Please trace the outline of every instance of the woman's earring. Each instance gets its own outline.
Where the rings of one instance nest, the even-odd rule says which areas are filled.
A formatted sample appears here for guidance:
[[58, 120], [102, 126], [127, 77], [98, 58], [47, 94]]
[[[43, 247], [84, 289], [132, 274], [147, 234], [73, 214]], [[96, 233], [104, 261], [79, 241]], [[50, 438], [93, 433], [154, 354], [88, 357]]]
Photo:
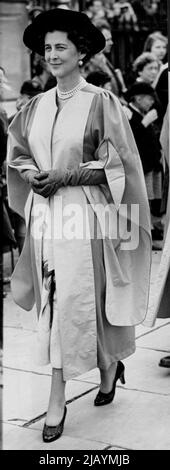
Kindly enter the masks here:
[[80, 58], [79, 63], [80, 68], [83, 64], [83, 62]]

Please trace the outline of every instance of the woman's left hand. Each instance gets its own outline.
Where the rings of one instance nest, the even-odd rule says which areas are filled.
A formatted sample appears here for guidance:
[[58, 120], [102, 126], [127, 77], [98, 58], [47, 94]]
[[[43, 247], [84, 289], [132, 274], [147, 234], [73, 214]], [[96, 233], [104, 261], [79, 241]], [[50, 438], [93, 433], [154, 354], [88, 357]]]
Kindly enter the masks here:
[[54, 195], [57, 191], [62, 185], [62, 178], [59, 174], [57, 170], [49, 170], [51, 171], [41, 172], [35, 176], [35, 181], [33, 187], [32, 187], [34, 192], [41, 195], [46, 198]]

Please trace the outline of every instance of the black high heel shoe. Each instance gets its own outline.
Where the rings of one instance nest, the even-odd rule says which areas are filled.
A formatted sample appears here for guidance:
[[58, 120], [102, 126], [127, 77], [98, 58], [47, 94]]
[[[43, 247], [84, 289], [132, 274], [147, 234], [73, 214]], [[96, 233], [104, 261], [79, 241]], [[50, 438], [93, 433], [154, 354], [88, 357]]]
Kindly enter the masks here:
[[115, 393], [116, 383], [119, 378], [122, 384], [125, 384], [125, 378], [124, 374], [125, 368], [124, 364], [120, 361], [118, 361], [117, 368], [111, 391], [108, 393], [104, 393], [99, 390], [99, 391], [94, 401], [94, 405], [97, 406], [102, 406], [108, 404], [113, 400]]
[[62, 419], [58, 425], [54, 426], [49, 426], [45, 424], [44, 425], [43, 431], [42, 435], [44, 443], [45, 442], [51, 442], [58, 439], [61, 435], [63, 431], [64, 427], [64, 422], [66, 417], [67, 409], [65, 405], [64, 412]]

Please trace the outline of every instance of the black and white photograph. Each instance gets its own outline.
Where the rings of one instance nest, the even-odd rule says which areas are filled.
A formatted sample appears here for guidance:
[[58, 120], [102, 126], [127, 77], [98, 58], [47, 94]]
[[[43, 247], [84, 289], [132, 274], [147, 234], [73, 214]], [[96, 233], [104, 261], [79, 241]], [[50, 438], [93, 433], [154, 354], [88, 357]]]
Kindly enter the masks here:
[[[156, 451], [170, 451], [170, 190], [169, 177], [170, 155], [169, 147], [170, 35], [168, 28], [170, 3], [166, 0], [0, 0], [0, 196], [1, 206], [0, 307], [1, 406], [0, 427], [2, 456], [7, 460], [11, 454], [11, 462], [27, 461], [32, 465], [61, 465], [72, 468], [76, 465], [107, 465], [137, 469], [143, 454], [135, 451], [151, 451], [157, 463]], [[22, 458], [20, 451], [31, 451]]]

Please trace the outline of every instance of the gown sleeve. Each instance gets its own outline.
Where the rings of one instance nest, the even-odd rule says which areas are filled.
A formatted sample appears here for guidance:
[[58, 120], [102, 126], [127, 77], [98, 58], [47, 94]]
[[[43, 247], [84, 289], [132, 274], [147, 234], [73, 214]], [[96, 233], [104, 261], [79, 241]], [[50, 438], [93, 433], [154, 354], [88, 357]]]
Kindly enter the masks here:
[[85, 162], [83, 166], [89, 168], [103, 168], [105, 172], [112, 199], [118, 211], [121, 204], [125, 204], [130, 207], [133, 204], [138, 204], [140, 211], [140, 217], [139, 224], [150, 234], [150, 213], [142, 165], [134, 137], [128, 120], [119, 99], [112, 93], [106, 90], [103, 90], [95, 96], [93, 106], [93, 116], [91, 122], [91, 131], [93, 140], [95, 143], [95, 151], [93, 161]]
[[100, 161], [104, 161], [104, 168], [113, 199], [117, 208], [121, 204], [125, 189], [126, 181], [126, 170], [134, 172], [136, 170], [138, 174], [140, 173], [141, 178], [143, 181], [143, 172], [138, 151], [136, 145], [128, 120], [118, 99], [111, 92], [104, 91], [98, 98], [95, 113], [93, 119], [93, 133], [97, 133], [98, 139], [98, 146], [96, 150], [96, 157]]
[[11, 123], [8, 130], [8, 140], [7, 163], [7, 172], [8, 192], [9, 204], [12, 209], [23, 217], [25, 204], [30, 191], [30, 186], [23, 179], [20, 174], [24, 170], [39, 170], [29, 147], [28, 141], [28, 137], [35, 111], [38, 103], [42, 95], [38, 95], [30, 100], [16, 116]]

